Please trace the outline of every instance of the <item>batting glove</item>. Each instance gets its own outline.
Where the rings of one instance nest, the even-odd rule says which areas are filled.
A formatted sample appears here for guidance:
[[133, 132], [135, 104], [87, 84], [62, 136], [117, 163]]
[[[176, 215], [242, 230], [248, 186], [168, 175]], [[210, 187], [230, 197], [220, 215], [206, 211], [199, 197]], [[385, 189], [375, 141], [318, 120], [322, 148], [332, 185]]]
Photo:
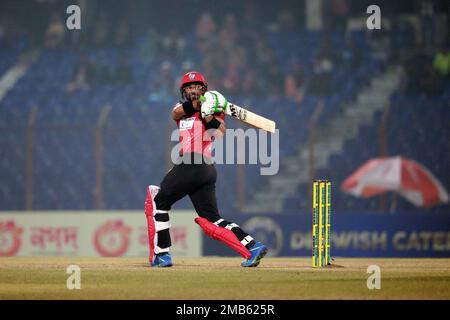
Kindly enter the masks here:
[[202, 103], [201, 108], [201, 116], [204, 118], [215, 113], [220, 113], [226, 110], [228, 103], [224, 96], [218, 92], [216, 91], [209, 91], [199, 98]]

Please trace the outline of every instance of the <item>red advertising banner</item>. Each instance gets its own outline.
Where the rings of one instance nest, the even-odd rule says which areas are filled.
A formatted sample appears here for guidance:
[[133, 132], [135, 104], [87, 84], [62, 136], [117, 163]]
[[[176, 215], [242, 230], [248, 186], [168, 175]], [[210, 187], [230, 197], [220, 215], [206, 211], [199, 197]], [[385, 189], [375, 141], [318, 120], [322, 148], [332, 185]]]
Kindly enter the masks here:
[[[141, 211], [121, 212], [113, 211], [101, 212], [97, 211], [79, 212], [59, 212], [35, 212], [31, 213], [17, 212], [7, 212], [0, 214], [0, 256], [28, 256], [39, 255], [62, 256], [106, 256], [110, 257], [125, 256], [148, 256], [148, 241], [146, 219]], [[173, 218], [171, 220], [172, 252], [179, 256], [201, 256], [202, 250], [201, 231], [193, 221], [196, 216], [191, 212], [178, 211], [172, 213]]]

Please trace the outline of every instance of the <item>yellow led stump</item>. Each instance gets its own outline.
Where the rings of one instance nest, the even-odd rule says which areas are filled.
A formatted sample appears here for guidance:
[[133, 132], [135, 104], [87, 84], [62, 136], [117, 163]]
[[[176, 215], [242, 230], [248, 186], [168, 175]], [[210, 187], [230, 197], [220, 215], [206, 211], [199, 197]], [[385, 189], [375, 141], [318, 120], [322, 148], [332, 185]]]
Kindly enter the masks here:
[[330, 232], [331, 226], [330, 222], [331, 206], [331, 182], [324, 180], [317, 180], [313, 183], [312, 226], [312, 267], [321, 267], [330, 265]]

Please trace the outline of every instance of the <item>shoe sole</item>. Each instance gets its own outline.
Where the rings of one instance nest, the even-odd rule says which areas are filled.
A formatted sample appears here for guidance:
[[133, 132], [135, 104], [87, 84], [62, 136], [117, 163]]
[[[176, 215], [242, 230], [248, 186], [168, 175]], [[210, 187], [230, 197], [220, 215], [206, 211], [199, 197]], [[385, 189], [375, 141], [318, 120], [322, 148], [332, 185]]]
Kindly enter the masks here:
[[249, 267], [257, 267], [259, 264], [261, 259], [267, 254], [268, 250], [266, 247], [265, 250], [264, 248], [256, 258], [254, 263], [252, 265], [246, 266]]
[[173, 267], [172, 266], [174, 265], [172, 264], [168, 265], [151, 265], [151, 267], [156, 268]]

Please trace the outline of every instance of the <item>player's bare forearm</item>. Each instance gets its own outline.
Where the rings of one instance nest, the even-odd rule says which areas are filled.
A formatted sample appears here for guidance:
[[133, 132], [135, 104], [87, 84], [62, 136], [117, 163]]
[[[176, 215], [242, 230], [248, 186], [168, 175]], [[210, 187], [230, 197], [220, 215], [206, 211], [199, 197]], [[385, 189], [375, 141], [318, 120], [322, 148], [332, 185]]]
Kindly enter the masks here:
[[221, 118], [214, 115], [207, 115], [209, 116], [205, 117], [205, 122], [208, 123], [214, 118], [218, 120], [221, 123], [219, 127], [215, 130], [214, 135], [215, 136], [219, 138], [223, 136], [225, 134], [226, 128], [224, 122]]
[[[173, 108], [172, 113], [172, 119], [176, 121], [182, 119], [186, 114], [184, 110], [183, 105], [180, 103], [179, 103]], [[200, 101], [196, 100], [192, 102], [194, 109], [199, 110], [200, 110], [201, 105]]]
[[181, 103], [179, 103], [173, 108], [172, 113], [172, 119], [175, 120], [180, 120], [184, 116], [186, 115], [184, 111], [183, 107]]

